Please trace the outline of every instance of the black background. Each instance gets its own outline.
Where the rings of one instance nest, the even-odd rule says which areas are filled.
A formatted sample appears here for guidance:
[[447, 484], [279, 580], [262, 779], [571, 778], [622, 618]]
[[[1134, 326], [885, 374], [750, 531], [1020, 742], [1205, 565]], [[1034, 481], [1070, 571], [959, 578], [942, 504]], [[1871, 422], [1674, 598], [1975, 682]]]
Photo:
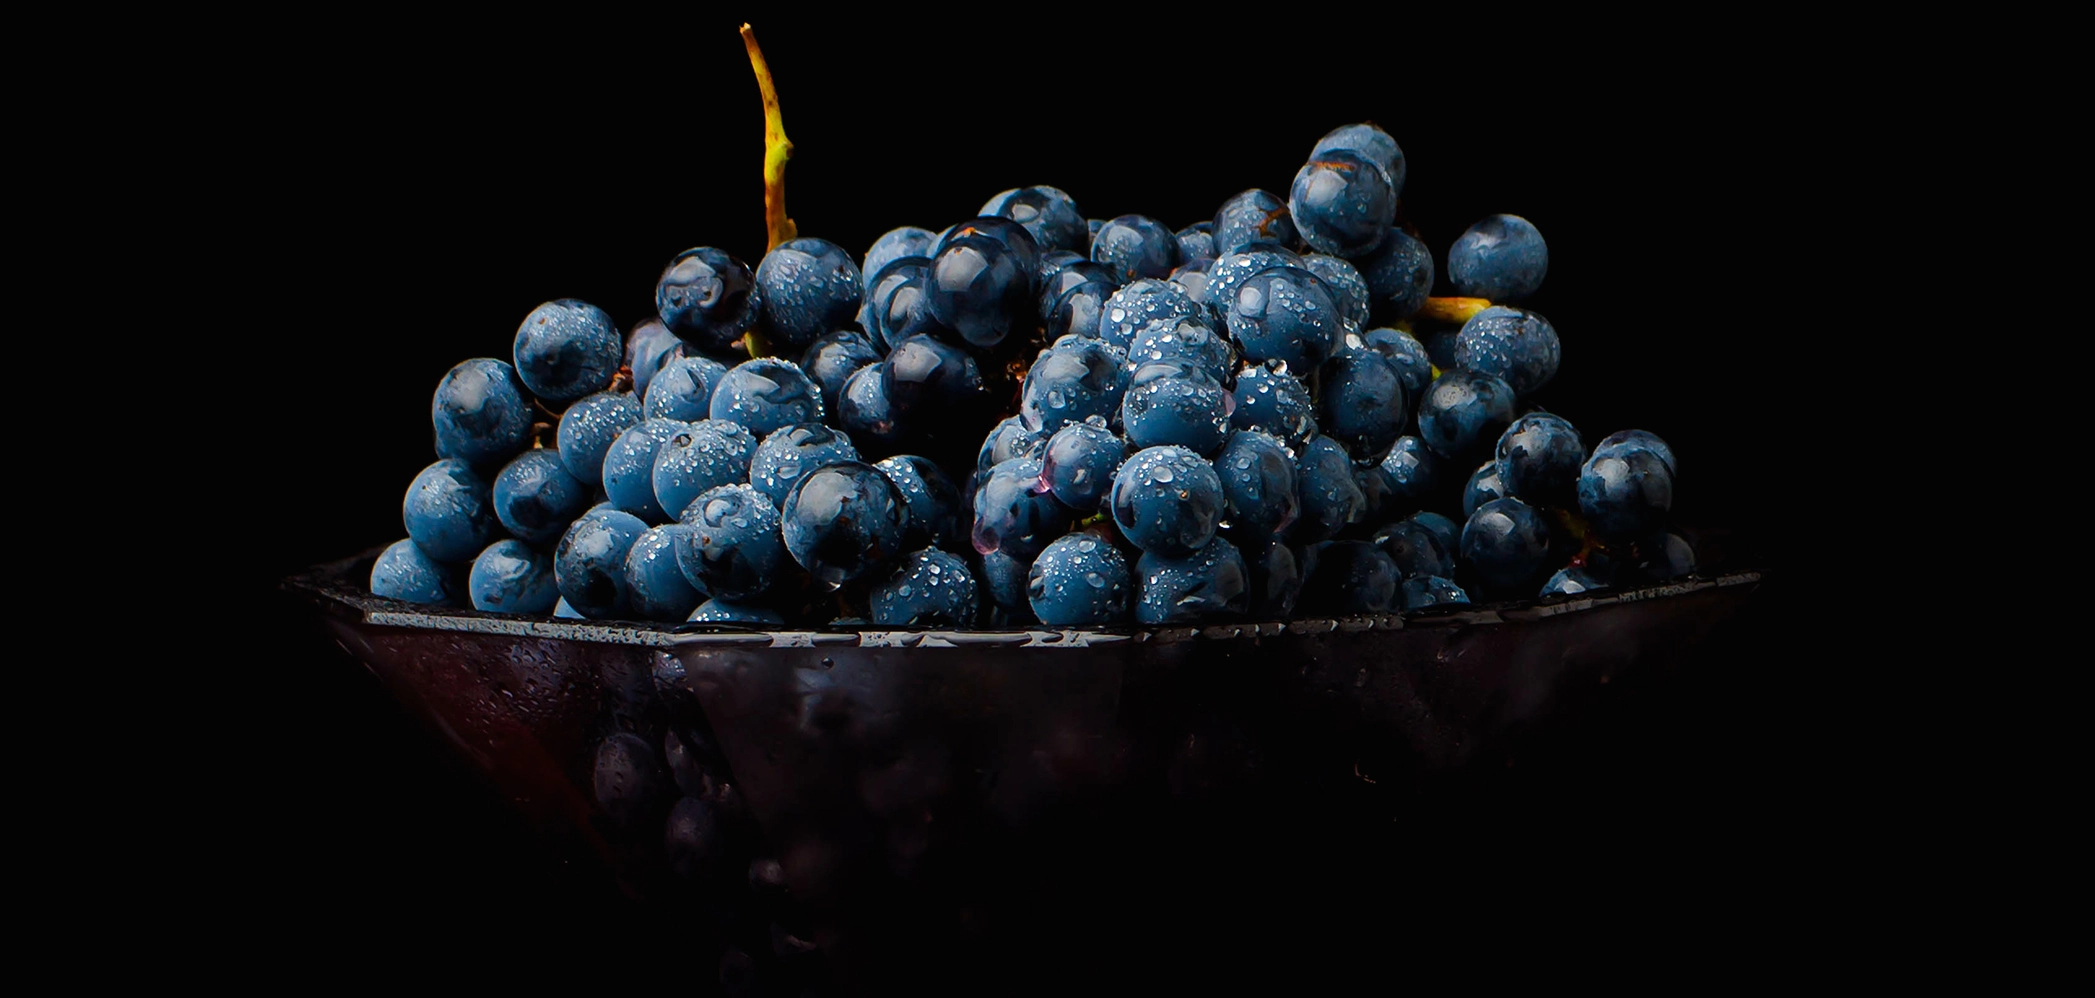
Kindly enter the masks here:
[[[757, 21], [795, 144], [786, 202], [801, 231], [859, 252], [897, 224], [942, 229], [1006, 187], [1058, 185], [1092, 218], [1137, 212], [1183, 227], [1249, 186], [1284, 193], [1314, 140], [1336, 124], [1373, 119], [1395, 135], [1411, 165], [1403, 203], [1444, 270], [1446, 246], [1473, 220], [1500, 210], [1527, 216], [1550, 241], [1550, 276], [1534, 303], [1561, 331], [1565, 362], [1546, 398], [1594, 440], [1620, 427], [1655, 430], [1682, 456], [1678, 516], [1762, 536], [1772, 577], [1758, 606], [1676, 674], [1619, 698], [1562, 739], [1421, 805], [1461, 810], [1471, 835], [1420, 861], [1443, 871], [1428, 902], [1497, 932], [1538, 918], [1574, 932], [1582, 903], [1633, 911], [1638, 932], [1688, 933], [1789, 889], [1819, 819], [1818, 724], [1794, 691], [1840, 669], [1830, 650], [1799, 651], [1805, 609], [1787, 530], [1790, 473], [1769, 443], [1788, 431], [1766, 272], [1781, 253], [1797, 190], [1765, 150], [1810, 148], [1806, 115], [1734, 60], [1607, 35], [1597, 45], [1340, 32], [1345, 48], [1243, 24], [1203, 33], [1178, 25], [1108, 43], [1087, 40], [1081, 25], [909, 28], [782, 14]], [[198, 739], [203, 772], [240, 758], [243, 778], [203, 790], [227, 814], [218, 868], [251, 891], [256, 921], [292, 942], [399, 929], [551, 934], [586, 924], [662, 933], [661, 924], [543, 854], [488, 791], [273, 587], [285, 574], [398, 539], [400, 494], [431, 453], [428, 398], [447, 368], [468, 356], [506, 357], [516, 324], [538, 302], [570, 296], [601, 305], [626, 329], [649, 314], [661, 265], [686, 246], [719, 245], [753, 264], [763, 253], [760, 100], [732, 19], [683, 18], [608, 35], [540, 23], [530, 44], [493, 44], [464, 31], [398, 33], [345, 27], [326, 47], [285, 46], [199, 69], [213, 112], [197, 124], [224, 139], [199, 185], [234, 251], [217, 259], [225, 285], [261, 289], [251, 316], [249, 463], [266, 464], [267, 494], [242, 505], [228, 591], [272, 609], [223, 671], [227, 739]], [[1165, 933], [1148, 953], [1167, 966], [1203, 944]]]

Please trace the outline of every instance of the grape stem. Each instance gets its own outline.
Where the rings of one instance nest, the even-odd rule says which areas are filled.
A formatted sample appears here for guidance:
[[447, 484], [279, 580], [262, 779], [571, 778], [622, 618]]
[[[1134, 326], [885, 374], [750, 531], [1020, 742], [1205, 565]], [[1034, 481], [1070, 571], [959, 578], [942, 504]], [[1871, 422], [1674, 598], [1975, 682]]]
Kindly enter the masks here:
[[[786, 212], [784, 202], [784, 170], [793, 148], [783, 129], [782, 116], [773, 78], [750, 25], [745, 22], [739, 29], [760, 89], [765, 117], [764, 199], [768, 243], [767, 253], [786, 241], [797, 238], [797, 228]], [[752, 328], [741, 339], [740, 346], [754, 359], [772, 354], [767, 338]]]
[[1453, 297], [1428, 297], [1420, 311], [1419, 316], [1434, 320], [1455, 323], [1464, 323], [1477, 314], [1492, 306], [1491, 301], [1481, 298]]

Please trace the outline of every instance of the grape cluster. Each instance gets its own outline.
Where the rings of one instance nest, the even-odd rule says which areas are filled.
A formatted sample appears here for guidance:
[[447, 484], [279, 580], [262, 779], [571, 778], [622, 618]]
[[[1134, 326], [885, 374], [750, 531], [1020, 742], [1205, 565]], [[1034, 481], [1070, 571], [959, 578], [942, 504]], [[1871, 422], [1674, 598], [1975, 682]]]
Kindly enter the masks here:
[[1562, 361], [1557, 329], [1530, 307], [1549, 262], [1541, 233], [1519, 216], [1493, 215], [1461, 234], [1444, 257], [1457, 298], [1431, 298], [1435, 258], [1401, 216], [1406, 160], [1386, 131], [1358, 123], [1320, 139], [1284, 196], [1253, 188], [1226, 200], [1212, 219], [1176, 231], [1146, 215], [1087, 220], [1067, 193], [1046, 185], [1004, 191], [943, 232], [904, 226], [880, 236], [861, 260], [819, 237], [783, 240], [752, 267], [724, 250], [699, 246], [669, 260], [655, 287], [656, 316], [621, 335], [603, 310], [575, 300], [550, 301], [524, 317], [508, 359], [467, 359], [442, 378], [431, 406], [438, 460], [414, 478], [402, 508], [408, 537], [384, 551], [370, 577], [377, 595], [505, 613], [806, 627], [1175, 624], [1388, 612], [1482, 599], [1534, 598], [1675, 578], [1694, 571], [1694, 551], [1668, 524], [1676, 465], [1670, 446], [1644, 430], [1617, 432], [1589, 448], [1577, 427], [1535, 402]]

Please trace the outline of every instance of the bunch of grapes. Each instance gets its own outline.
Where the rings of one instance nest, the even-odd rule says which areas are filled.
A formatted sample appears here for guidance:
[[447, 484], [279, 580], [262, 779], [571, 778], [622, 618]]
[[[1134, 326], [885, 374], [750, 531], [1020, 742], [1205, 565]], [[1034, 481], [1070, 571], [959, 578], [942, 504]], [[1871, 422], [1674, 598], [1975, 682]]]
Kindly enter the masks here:
[[621, 335], [604, 311], [573, 299], [545, 303], [524, 318], [507, 359], [467, 359], [442, 378], [432, 405], [437, 457], [410, 485], [403, 508], [407, 536], [377, 559], [370, 586], [379, 596], [513, 614], [821, 627], [1174, 625], [1370, 613], [1627, 586], [1692, 573], [1693, 551], [1668, 525], [1676, 458], [1658, 436], [1630, 429], [1589, 445], [1569, 420], [1533, 402], [1559, 369], [1560, 339], [1549, 319], [1526, 307], [1548, 270], [1544, 238], [1524, 218], [1492, 215], [1461, 234], [1444, 258], [1459, 298], [1432, 298], [1434, 256], [1400, 217], [1405, 156], [1383, 129], [1357, 123], [1319, 139], [1284, 197], [1254, 188], [1227, 200], [1212, 219], [1176, 231], [1142, 214], [1087, 220], [1067, 193], [1045, 185], [1005, 191], [944, 232], [897, 227], [857, 258], [819, 237], [782, 240], [753, 267], [718, 247], [692, 248], [669, 261], [655, 286], [656, 317]]

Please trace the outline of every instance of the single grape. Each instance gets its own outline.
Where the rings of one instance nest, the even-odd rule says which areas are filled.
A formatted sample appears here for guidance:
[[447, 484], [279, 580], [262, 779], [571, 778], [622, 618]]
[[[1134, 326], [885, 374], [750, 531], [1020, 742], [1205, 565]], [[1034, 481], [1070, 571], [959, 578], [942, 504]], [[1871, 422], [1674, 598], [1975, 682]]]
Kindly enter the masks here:
[[1043, 250], [1081, 252], [1089, 248], [1090, 238], [1085, 220], [1071, 197], [1055, 187], [1034, 186], [1004, 192], [989, 200], [978, 214], [985, 216], [999, 216], [1020, 223]]
[[486, 612], [513, 614], [547, 614], [560, 598], [551, 555], [520, 540], [506, 539], [491, 544], [474, 560], [469, 577], [469, 589], [473, 608]]
[[1408, 319], [1422, 308], [1433, 287], [1435, 273], [1432, 254], [1424, 244], [1401, 229], [1392, 228], [1380, 246], [1370, 253], [1352, 260], [1369, 288], [1372, 322], [1387, 324]]
[[1106, 300], [1104, 318], [1099, 329], [1099, 337], [1124, 350], [1131, 348], [1136, 334], [1154, 321], [1196, 318], [1206, 320], [1199, 305], [1193, 301], [1182, 286], [1168, 279], [1141, 278], [1122, 286]]
[[1118, 287], [1109, 281], [1088, 281], [1064, 291], [1055, 301], [1045, 320], [1045, 335], [1052, 341], [1071, 335], [1089, 338], [1103, 338], [1108, 303]]
[[1617, 450], [1604, 457], [1597, 453], [1583, 465], [1577, 485], [1578, 507], [1595, 531], [1606, 537], [1627, 538], [1645, 535], [1659, 526], [1670, 511], [1673, 499], [1673, 476], [1660, 456], [1649, 449]]
[[1236, 407], [1230, 418], [1235, 428], [1262, 430], [1279, 438], [1294, 450], [1299, 451], [1319, 432], [1310, 391], [1280, 362], [1246, 365], [1238, 373], [1234, 397]]
[[516, 372], [509, 364], [490, 358], [473, 358], [455, 365], [440, 382], [431, 401], [436, 451], [440, 458], [456, 458], [482, 468], [496, 467], [529, 445], [533, 420], [532, 405]]
[[505, 466], [492, 483], [491, 504], [496, 517], [510, 533], [529, 543], [543, 545], [556, 541], [572, 521], [592, 505], [590, 487], [570, 474], [555, 451], [537, 449], [524, 452]]
[[753, 600], [775, 587], [788, 563], [778, 507], [761, 492], [746, 483], [719, 486], [697, 497], [685, 509], [681, 522], [689, 531], [676, 535], [674, 553], [679, 568], [694, 587], [721, 599]]
[[427, 466], [414, 478], [403, 500], [403, 521], [408, 535], [427, 556], [443, 562], [465, 562], [471, 560], [495, 538], [501, 527], [492, 507], [491, 485], [460, 459], [444, 459]]
[[941, 234], [931, 255], [935, 261], [945, 248], [965, 238], [988, 237], [1003, 245], [1011, 254], [1019, 271], [1023, 274], [1028, 297], [1037, 296], [1040, 271], [1039, 260], [1046, 250], [1023, 225], [1005, 217], [984, 215], [959, 224]]
[[680, 342], [658, 318], [650, 318], [635, 326], [626, 336], [623, 360], [633, 377], [633, 397], [643, 397], [654, 375], [675, 355]]
[[1399, 438], [1386, 453], [1378, 467], [1387, 484], [1389, 500], [1414, 509], [1425, 503], [1440, 485], [1445, 467], [1443, 460], [1426, 448], [1417, 437], [1408, 435]]
[[688, 622], [705, 623], [723, 623], [750, 626], [783, 626], [786, 620], [777, 611], [761, 606], [730, 601], [718, 597], [708, 600], [695, 609], [688, 618]]
[[1632, 429], [1611, 434], [1594, 447], [1591, 457], [1617, 456], [1631, 450], [1645, 450], [1654, 454], [1667, 468], [1669, 474], [1677, 474], [1677, 466], [1673, 451], [1660, 437], [1647, 431]]
[[1456, 337], [1454, 358], [1456, 366], [1501, 378], [1514, 388], [1517, 395], [1526, 396], [1546, 385], [1557, 372], [1561, 358], [1561, 346], [1553, 326], [1537, 312], [1503, 306], [1493, 306], [1482, 311], [1467, 321]]
[[1212, 220], [1196, 223], [1178, 231], [1174, 236], [1178, 243], [1181, 266], [1190, 261], [1215, 258], [1216, 254]]
[[591, 490], [603, 488], [602, 476], [605, 454], [622, 433], [641, 422], [643, 418], [642, 404], [634, 394], [604, 392], [589, 396], [567, 408], [560, 417], [556, 434], [557, 450], [561, 463], [568, 473]]
[[[1421, 511], [1407, 518], [1411, 522], [1418, 524], [1428, 530], [1439, 542], [1443, 550], [1452, 555], [1459, 547], [1459, 525], [1445, 515], [1435, 512]], [[1470, 513], [1474, 510], [1465, 510], [1465, 520]]]
[[974, 519], [971, 536], [976, 552], [986, 554], [1001, 550], [1018, 557], [1031, 558], [1055, 538], [1068, 531], [1075, 518], [1075, 511], [1055, 499], [1043, 478], [1044, 462], [1035, 456], [1009, 459], [992, 467], [973, 496]]
[[650, 391], [644, 398], [644, 414], [646, 418], [659, 418], [690, 422], [708, 418], [712, 394], [729, 369], [720, 362], [704, 357], [678, 357], [667, 362], [651, 383]]
[[[1095, 273], [1104, 274], [1110, 280], [1110, 271], [1090, 261], [1087, 256], [1081, 253], [1063, 250], [1044, 250], [1039, 259], [1036, 270], [1036, 286], [1038, 290], [1036, 297], [1042, 304], [1043, 318], [1049, 304], [1061, 291], [1050, 289], [1049, 282], [1074, 265], [1080, 264], [1096, 269]], [[1065, 288], [1085, 279], [1081, 274]]]
[[1176, 445], [1188, 448], [1203, 456], [1215, 454], [1227, 440], [1234, 403], [1228, 392], [1201, 375], [1187, 376], [1185, 365], [1167, 362], [1147, 364], [1131, 376], [1120, 410], [1120, 420], [1129, 443], [1138, 449]]
[[1302, 595], [1318, 612], [1338, 616], [1389, 612], [1396, 598], [1400, 575], [1391, 558], [1375, 544], [1367, 541], [1330, 541], [1321, 545], [1314, 568], [1303, 583]]
[[748, 468], [748, 481], [776, 504], [782, 505], [785, 497], [804, 475], [824, 465], [845, 461], [857, 461], [861, 458], [848, 436], [819, 424], [801, 424], [780, 429], [767, 437], [757, 447]]
[[632, 609], [637, 616], [649, 620], [668, 622], [683, 621], [707, 595], [704, 590], [693, 585], [680, 566], [677, 551], [692, 528], [683, 523], [673, 523], [650, 528], [639, 535], [628, 552], [625, 564], [626, 588]]
[[1465, 520], [1474, 514], [1477, 508], [1490, 501], [1510, 496], [1500, 476], [1496, 459], [1484, 462], [1466, 482], [1462, 501]]
[[664, 443], [689, 430], [690, 424], [664, 419], [649, 419], [624, 430], [605, 452], [600, 479], [608, 501], [616, 507], [654, 524], [672, 519], [657, 501], [653, 474], [660, 448]]
[[1059, 265], [1041, 275], [1041, 289], [1038, 299], [1042, 321], [1046, 322], [1052, 314], [1056, 303], [1068, 292], [1086, 284], [1104, 284], [1108, 298], [1119, 286], [1111, 269], [1081, 256], [1057, 252], [1043, 255], [1043, 268], [1053, 261]]
[[1042, 623], [1060, 627], [1080, 627], [1113, 623], [1126, 618], [1133, 583], [1125, 557], [1110, 544], [1089, 533], [1075, 533], [1055, 540], [1042, 551], [1029, 569], [1026, 591], [1029, 605]]
[[899, 556], [907, 517], [903, 500], [888, 478], [869, 465], [857, 462], [829, 464], [802, 477], [789, 494], [780, 512], [784, 542], [792, 557], [820, 583], [834, 589], [879, 570]]
[[825, 418], [825, 402], [820, 388], [794, 363], [774, 356], [746, 361], [729, 370], [714, 390], [709, 407], [709, 418], [735, 422], [760, 439], [783, 427], [801, 423], [821, 423]]
[[[1284, 534], [1301, 513], [1294, 456], [1278, 438], [1260, 430], [1235, 430], [1213, 462], [1224, 496], [1223, 522], [1237, 537], [1270, 539]], [[1254, 549], [1248, 541], [1239, 546], [1247, 550]]]
[[465, 580], [455, 565], [437, 561], [424, 552], [410, 539], [402, 539], [387, 547], [374, 563], [369, 582], [373, 595], [412, 603], [456, 606], [466, 591]]
[[1143, 554], [1134, 569], [1139, 600], [1135, 608], [1136, 621], [1145, 625], [1194, 623], [1242, 615], [1250, 605], [1249, 571], [1239, 551], [1226, 540], [1216, 537], [1186, 557], [1174, 557], [1153, 551]]
[[565, 532], [554, 552], [555, 577], [560, 593], [573, 608], [593, 619], [616, 618], [630, 610], [625, 574], [625, 560], [633, 545], [648, 525], [634, 515], [600, 504], [576, 520]]
[[1204, 317], [1175, 317], [1153, 320], [1134, 333], [1127, 350], [1123, 369], [1130, 375], [1142, 367], [1159, 362], [1182, 361], [1194, 366], [1203, 377], [1219, 386], [1225, 386], [1236, 363], [1229, 342], [1211, 328]]
[[1244, 278], [1221, 304], [1227, 309], [1226, 324], [1229, 333], [1247, 359], [1259, 362], [1276, 359], [1298, 370], [1308, 371], [1322, 364], [1338, 345], [1342, 334], [1339, 310], [1322, 281], [1300, 267], [1276, 266]]
[[918, 334], [957, 338], [957, 333], [944, 326], [931, 311], [928, 287], [931, 277], [931, 259], [923, 257], [904, 257], [892, 261], [869, 281], [869, 288], [857, 319], [873, 346], [883, 353], [902, 340]]
[[997, 423], [985, 438], [977, 456], [976, 472], [986, 475], [996, 465], [1018, 458], [1042, 456], [1052, 435], [1028, 429], [1019, 417], [1013, 415]]
[[888, 231], [878, 238], [865, 254], [862, 263], [862, 273], [865, 278], [868, 299], [878, 275], [893, 261], [907, 257], [929, 258], [937, 236], [929, 230], [912, 226], [902, 226]]
[[957, 332], [961, 341], [982, 349], [996, 348], [1025, 319], [1033, 298], [1034, 275], [1028, 264], [1002, 242], [985, 234], [950, 238], [932, 262], [927, 285], [927, 301], [933, 317], [944, 327]]
[[1374, 534], [1372, 542], [1390, 561], [1401, 577], [1406, 579], [1422, 576], [1451, 576], [1456, 564], [1453, 555], [1434, 530], [1414, 519], [1405, 519], [1386, 525]]
[[[818, 338], [803, 354], [801, 366], [810, 379], [820, 387], [825, 400], [840, 399], [845, 382], [856, 370], [882, 360], [882, 355], [863, 334], [855, 330], [839, 330]], [[834, 418], [836, 414], [832, 405], [827, 415]]]
[[1303, 259], [1291, 250], [1269, 243], [1253, 243], [1236, 252], [1222, 255], [1209, 265], [1205, 303], [1218, 329], [1226, 329], [1228, 316], [1232, 309], [1237, 287], [1250, 277], [1272, 267], [1286, 266], [1301, 268]]
[[1667, 581], [1692, 575], [1696, 568], [1696, 559], [1691, 545], [1677, 533], [1661, 532], [1640, 541], [1637, 546], [1638, 560], [1637, 570], [1643, 577], [1656, 581]]
[[514, 338], [512, 358], [518, 377], [529, 391], [551, 404], [561, 405], [609, 387], [623, 360], [623, 340], [608, 315], [594, 306], [571, 298], [543, 303], [526, 316]]
[[1507, 497], [1484, 503], [1469, 519], [1461, 533], [1459, 555], [1465, 565], [1491, 586], [1507, 590], [1529, 591], [1548, 562], [1551, 537], [1546, 521], [1534, 508], [1516, 498]]
[[1501, 379], [1484, 373], [1462, 370], [1449, 370], [1429, 386], [1418, 407], [1417, 418], [1418, 435], [1434, 452], [1452, 460], [1466, 460], [1489, 450], [1514, 420], [1515, 391]]
[[1500, 438], [1495, 449], [1495, 462], [1500, 480], [1509, 494], [1533, 505], [1571, 508], [1576, 503], [1579, 483], [1586, 456], [1583, 443], [1576, 429], [1560, 416], [1544, 412], [1532, 412], [1514, 421]]
[[1317, 251], [1350, 258], [1362, 256], [1377, 248], [1393, 226], [1397, 198], [1389, 176], [1381, 167], [1352, 150], [1332, 149], [1315, 155], [1296, 174], [1289, 196], [1290, 215], [1306, 243]]
[[979, 573], [980, 591], [988, 597], [986, 609], [994, 607], [986, 616], [991, 626], [1017, 625], [1035, 621], [1028, 597], [1030, 557], [1021, 558], [1003, 550], [982, 554]]
[[683, 342], [704, 351], [719, 353], [732, 349], [732, 344], [758, 321], [764, 298], [748, 265], [722, 249], [701, 246], [680, 252], [666, 265], [658, 280], [655, 296], [656, 312], [665, 328]]
[[664, 520], [678, 519], [694, 499], [719, 486], [751, 482], [753, 460], [760, 447], [755, 436], [736, 423], [711, 419], [684, 425], [658, 448], [651, 476], [657, 507], [664, 511]]
[[879, 626], [909, 627], [943, 625], [958, 627], [971, 627], [978, 613], [977, 585], [965, 562], [953, 554], [933, 548], [913, 552], [904, 557], [894, 572], [871, 592], [872, 622]]
[[1317, 411], [1318, 426], [1324, 434], [1342, 443], [1363, 463], [1379, 461], [1404, 430], [1410, 411], [1399, 370], [1378, 352], [1365, 350], [1340, 353], [1327, 364], [1322, 373], [1322, 392]]
[[1300, 238], [1284, 200], [1264, 190], [1250, 189], [1233, 196], [1221, 206], [1213, 220], [1213, 239], [1217, 257], [1235, 253], [1254, 243], [1268, 243], [1290, 248], [1300, 245]]
[[928, 458], [914, 455], [898, 455], [875, 463], [874, 467], [887, 477], [902, 497], [907, 518], [902, 546], [912, 549], [933, 546], [960, 551], [966, 542], [966, 527], [959, 493], [945, 472]]
[[838, 406], [838, 423], [845, 433], [876, 451], [897, 445], [904, 437], [904, 430], [897, 420], [890, 400], [886, 393], [885, 361], [858, 369], [846, 381]]
[[848, 252], [825, 239], [803, 237], [785, 241], [770, 250], [757, 266], [755, 277], [761, 300], [761, 323], [776, 348], [799, 352], [825, 333], [847, 327], [856, 317], [864, 292], [864, 278]]
[[1465, 590], [1449, 578], [1437, 576], [1418, 576], [1404, 580], [1401, 586], [1401, 597], [1405, 611], [1417, 611], [1436, 606], [1470, 604], [1471, 600]]
[[1351, 524], [1359, 521], [1366, 511], [1366, 499], [1353, 476], [1351, 458], [1340, 443], [1327, 436], [1317, 436], [1309, 441], [1297, 454], [1297, 479], [1301, 502], [1301, 514], [1291, 536], [1297, 543], [1310, 544], [1330, 539]]
[[920, 410], [942, 421], [964, 421], [973, 417], [988, 400], [981, 370], [974, 358], [956, 346], [919, 334], [896, 344], [880, 368], [891, 411], [905, 421]]
[[1458, 294], [1503, 303], [1517, 303], [1537, 293], [1547, 272], [1548, 254], [1544, 239], [1532, 223], [1518, 216], [1497, 213], [1474, 224], [1458, 238], [1448, 253], [1449, 274]]
[[1179, 247], [1175, 234], [1160, 222], [1146, 216], [1130, 214], [1112, 219], [1099, 229], [1089, 245], [1091, 258], [1112, 268], [1123, 285], [1143, 276], [1164, 279], [1181, 263]]
[[1095, 416], [1084, 422], [1065, 425], [1051, 437], [1042, 456], [1043, 475], [1056, 499], [1072, 509], [1087, 514], [1104, 506], [1110, 493], [1114, 478], [1129, 452], [1127, 443], [1108, 429], [1103, 419]]
[[1119, 409], [1126, 386], [1123, 353], [1103, 340], [1072, 337], [1041, 353], [1024, 379], [1019, 418], [1028, 431], [1051, 434], [1070, 423], [1078, 423], [1095, 416], [1105, 419]]
[[1314, 157], [1335, 149], [1351, 150], [1382, 167], [1391, 179], [1391, 187], [1400, 194], [1406, 178], [1406, 165], [1404, 155], [1392, 137], [1385, 131], [1372, 123], [1358, 123], [1335, 128], [1318, 141], [1310, 154]]
[[1215, 535], [1225, 502], [1221, 481], [1211, 464], [1198, 453], [1183, 446], [1158, 446], [1141, 450], [1127, 460], [1116, 475], [1110, 498], [1113, 519], [1125, 537], [1139, 548], [1167, 558], [1188, 558], [1205, 547]]
[[1342, 323], [1353, 329], [1364, 328], [1370, 317], [1370, 295], [1365, 281], [1353, 264], [1341, 258], [1323, 254], [1311, 254], [1303, 257], [1302, 266], [1324, 282], [1335, 304], [1339, 306]]
[[1389, 328], [1375, 328], [1347, 338], [1346, 349], [1368, 349], [1380, 354], [1397, 367], [1403, 382], [1407, 399], [1418, 400], [1433, 380], [1432, 363], [1424, 346], [1408, 332]]

